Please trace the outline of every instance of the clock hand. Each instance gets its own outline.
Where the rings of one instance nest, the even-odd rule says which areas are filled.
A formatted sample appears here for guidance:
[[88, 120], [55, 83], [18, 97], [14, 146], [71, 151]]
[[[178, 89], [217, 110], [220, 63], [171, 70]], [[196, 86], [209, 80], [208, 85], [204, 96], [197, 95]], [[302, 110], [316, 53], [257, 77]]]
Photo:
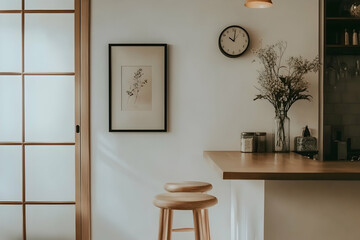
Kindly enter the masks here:
[[233, 41], [234, 42], [236, 40], [229, 37], [229, 39]]
[[236, 36], [236, 30], [234, 30], [234, 37], [233, 38], [235, 42]]
[[236, 39], [239, 35], [238, 33], [235, 37], [234, 35], [234, 40], [236, 40]]

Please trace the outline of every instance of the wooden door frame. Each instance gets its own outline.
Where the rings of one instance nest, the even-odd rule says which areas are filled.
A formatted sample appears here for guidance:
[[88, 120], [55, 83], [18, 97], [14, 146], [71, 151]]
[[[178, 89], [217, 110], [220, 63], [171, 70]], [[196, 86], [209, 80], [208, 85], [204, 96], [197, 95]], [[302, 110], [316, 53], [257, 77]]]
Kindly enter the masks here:
[[[74, 0], [75, 6], [75, 10], [25, 10], [25, 0], [21, 0], [21, 9], [17, 10], [0, 10], [0, 13], [17, 13], [21, 14], [22, 56], [22, 67], [21, 72], [0, 72], [0, 75], [16, 75], [21, 76], [22, 86], [22, 138], [21, 142], [0, 142], [0, 145], [15, 145], [22, 146], [22, 201], [1, 201], [0, 205], [22, 205], [22, 211], [23, 239], [26, 239], [26, 219], [25, 210], [26, 204], [69, 204], [71, 205], [76, 204], [76, 240], [91, 240], [91, 187], [90, 182], [91, 178], [90, 145], [90, 0]], [[24, 75], [75, 75], [75, 103], [77, 107], [75, 114], [75, 124], [80, 126], [80, 134], [75, 134], [75, 143], [51, 143], [25, 142], [24, 93]], [[75, 13], [75, 73], [67, 73], [57, 72], [45, 73], [41, 72], [37, 73], [33, 72], [26, 73], [24, 67], [24, 51], [25, 13]], [[27, 145], [75, 145], [78, 149], [76, 151], [76, 202], [48, 202], [40, 201], [33, 202], [25, 201], [25, 152], [24, 147]]]
[[80, 167], [81, 171], [80, 176], [80, 184], [81, 224], [80, 228], [81, 236], [81, 240], [91, 240], [91, 162], [90, 155], [91, 157], [90, 146], [90, 0], [80, 0], [80, 7], [81, 11], [80, 18], [80, 72], [80, 82], [81, 86], [80, 91], [80, 99], [81, 103], [80, 114], [80, 143], [81, 141], [80, 150]]

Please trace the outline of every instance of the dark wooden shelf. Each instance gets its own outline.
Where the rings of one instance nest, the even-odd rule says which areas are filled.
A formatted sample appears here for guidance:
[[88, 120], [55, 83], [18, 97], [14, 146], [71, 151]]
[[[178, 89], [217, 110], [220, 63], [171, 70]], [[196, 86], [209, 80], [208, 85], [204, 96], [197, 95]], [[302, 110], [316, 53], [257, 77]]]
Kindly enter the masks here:
[[326, 49], [326, 53], [332, 55], [336, 54], [337, 55], [359, 55], [360, 53], [360, 46], [352, 46], [338, 45], [329, 44], [325, 45]]
[[360, 180], [360, 162], [340, 161], [319, 161], [310, 159], [295, 153], [242, 153], [238, 151], [204, 151], [204, 157], [221, 175], [223, 179], [231, 180], [242, 179], [265, 180]]
[[329, 48], [338, 48], [353, 49], [360, 49], [360, 46], [358, 45], [351, 45], [347, 46], [343, 45], [329, 44], [327, 44], [326, 47]]
[[326, 20], [341, 21], [360, 21], [360, 18], [350, 17], [326, 17]]

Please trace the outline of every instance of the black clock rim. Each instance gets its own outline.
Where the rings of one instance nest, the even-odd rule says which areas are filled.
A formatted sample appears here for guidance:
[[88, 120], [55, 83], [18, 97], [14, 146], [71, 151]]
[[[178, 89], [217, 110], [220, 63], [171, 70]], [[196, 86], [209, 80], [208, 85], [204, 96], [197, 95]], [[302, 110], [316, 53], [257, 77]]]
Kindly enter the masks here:
[[[218, 46], [221, 52], [226, 56], [230, 58], [235, 58], [239, 57], [245, 53], [249, 47], [250, 43], [250, 37], [247, 31], [242, 27], [238, 25], [232, 25], [227, 27], [220, 33], [218, 41]], [[234, 28], [233, 27], [239, 28], [243, 30], [246, 34], [248, 38], [248, 42], [247, 46], [244, 50], [244, 51], [239, 54], [235, 55], [233, 55], [229, 54], [222, 49], [221, 44], [221, 37], [224, 32], [230, 28]]]

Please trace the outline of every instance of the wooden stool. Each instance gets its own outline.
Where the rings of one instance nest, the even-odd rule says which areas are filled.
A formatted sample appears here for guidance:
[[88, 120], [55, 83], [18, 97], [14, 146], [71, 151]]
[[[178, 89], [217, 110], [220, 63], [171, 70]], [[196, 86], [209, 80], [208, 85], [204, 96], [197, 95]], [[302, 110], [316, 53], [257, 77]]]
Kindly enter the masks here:
[[[154, 205], [161, 209], [160, 215], [159, 230], [159, 240], [171, 240], [172, 232], [176, 232], [195, 231], [195, 240], [210, 240], [210, 233], [208, 212], [208, 208], [218, 203], [217, 198], [211, 195], [200, 193], [165, 193], [156, 196], [154, 200]], [[172, 229], [173, 210], [193, 210], [194, 228], [190, 228]]]
[[164, 185], [164, 189], [169, 192], [200, 192], [204, 193], [209, 191], [212, 189], [212, 185], [210, 183], [193, 181], [184, 181], [186, 182], [172, 183], [167, 183]]

